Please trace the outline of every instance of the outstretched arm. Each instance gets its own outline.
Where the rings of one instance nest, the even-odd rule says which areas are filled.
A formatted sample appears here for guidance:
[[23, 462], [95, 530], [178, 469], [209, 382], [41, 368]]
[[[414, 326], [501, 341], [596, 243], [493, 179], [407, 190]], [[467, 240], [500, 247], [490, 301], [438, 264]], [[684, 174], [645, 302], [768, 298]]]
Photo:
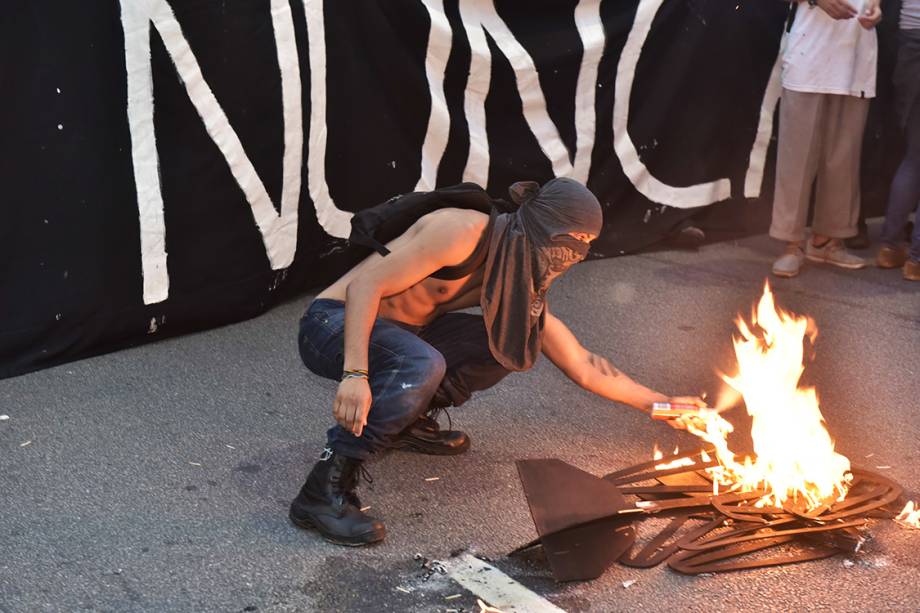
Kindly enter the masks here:
[[[624, 403], [646, 412], [650, 411], [652, 403], [676, 400], [656, 391], [650, 389], [634, 381], [603, 357], [589, 351], [582, 346], [572, 332], [557, 318], [547, 311], [542, 348], [543, 354], [575, 383], [587, 390], [613, 401]], [[695, 399], [684, 398], [680, 400], [697, 403]]]

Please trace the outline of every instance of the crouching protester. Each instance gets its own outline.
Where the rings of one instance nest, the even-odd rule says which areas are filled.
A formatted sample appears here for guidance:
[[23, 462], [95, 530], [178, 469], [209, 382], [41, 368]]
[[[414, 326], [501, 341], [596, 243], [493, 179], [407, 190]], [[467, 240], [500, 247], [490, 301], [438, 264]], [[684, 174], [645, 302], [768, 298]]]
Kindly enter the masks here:
[[[599, 203], [587, 188], [572, 179], [556, 178], [541, 187], [532, 182], [515, 183], [509, 191], [518, 208], [503, 212], [448, 206], [424, 214], [403, 233], [370, 255], [313, 300], [300, 322], [299, 349], [306, 367], [316, 375], [340, 381], [332, 410], [337, 424], [328, 430], [326, 447], [290, 508], [290, 520], [301, 528], [316, 528], [325, 539], [344, 545], [365, 545], [383, 540], [385, 525], [362, 511], [355, 490], [367, 458], [393, 448], [438, 455], [457, 455], [467, 450], [471, 441], [464, 432], [440, 429], [436, 416], [441, 408], [462, 405], [476, 392], [493, 386], [511, 372], [528, 370], [541, 352], [578, 385], [607, 399], [648, 411], [653, 402], [672, 400], [703, 405], [699, 398], [669, 398], [632, 380], [602, 357], [585, 349], [566, 326], [550, 312], [545, 296], [553, 280], [588, 254], [589, 244], [603, 228]], [[456, 196], [456, 187], [424, 195], [429, 201]], [[481, 306], [482, 315], [455, 311]], [[480, 196], [489, 198], [480, 187], [472, 185]]]

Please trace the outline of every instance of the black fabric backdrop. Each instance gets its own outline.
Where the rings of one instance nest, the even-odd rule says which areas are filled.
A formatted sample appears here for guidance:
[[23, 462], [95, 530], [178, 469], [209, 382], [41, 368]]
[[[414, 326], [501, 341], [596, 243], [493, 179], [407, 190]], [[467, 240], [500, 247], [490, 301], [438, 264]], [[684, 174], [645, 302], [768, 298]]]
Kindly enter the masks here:
[[[302, 0], [291, 1], [301, 75], [304, 151], [296, 255], [290, 268], [272, 271], [249, 204], [194, 107], [156, 28], [150, 27], [154, 120], [168, 253], [169, 296], [165, 301], [144, 305], [137, 197], [128, 119], [125, 38], [118, 1], [6, 0], [0, 19], [0, 174], [5, 190], [0, 228], [0, 377], [11, 376], [99, 352], [252, 317], [284, 298], [327, 283], [355, 260], [343, 240], [329, 236], [317, 222], [308, 187], [307, 155], [311, 105], [308, 29]], [[777, 52], [787, 8], [783, 2], [763, 0], [665, 0], [656, 16], [636, 69], [628, 127], [643, 161], [658, 179], [677, 186], [729, 177], [733, 198], [698, 210], [661, 206], [643, 197], [626, 177], [615, 152], [612, 120], [617, 63], [636, 15], [639, 0], [606, 0], [599, 7], [606, 39], [595, 90], [596, 129], [588, 184], [605, 206], [605, 230], [594, 246], [594, 256], [610, 256], [652, 247], [690, 215], [716, 238], [764, 230], [773, 186], [769, 161], [760, 198], [744, 199], [742, 189], [763, 96]], [[338, 208], [352, 212], [413, 189], [417, 182], [431, 101], [425, 67], [430, 19], [419, 0], [325, 2], [327, 114], [326, 182]], [[277, 207], [282, 189], [282, 97], [269, 0], [173, 0], [170, 4], [205, 77]], [[583, 51], [571, 1], [495, 0], [495, 8], [536, 64], [549, 115], [570, 152], [575, 150], [575, 90]], [[492, 83], [485, 106], [490, 152], [488, 192], [501, 197], [513, 180], [549, 180], [554, 172], [524, 118], [512, 68], [490, 36]], [[437, 173], [438, 186], [461, 182], [470, 145], [463, 102], [471, 56], [457, 0], [444, 0], [444, 10], [454, 35], [443, 84], [451, 121], [447, 145]], [[897, 155], [897, 134], [886, 116], [893, 19], [883, 28], [880, 95], [866, 139], [865, 208], [879, 214]]]

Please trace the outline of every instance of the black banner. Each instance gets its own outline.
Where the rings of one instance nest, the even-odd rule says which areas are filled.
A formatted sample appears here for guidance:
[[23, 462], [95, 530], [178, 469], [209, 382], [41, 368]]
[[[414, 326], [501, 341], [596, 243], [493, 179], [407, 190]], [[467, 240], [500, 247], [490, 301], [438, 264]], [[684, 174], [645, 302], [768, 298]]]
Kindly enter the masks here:
[[512, 181], [567, 175], [586, 182], [604, 205], [605, 230], [594, 246], [595, 257], [619, 255], [654, 245], [691, 214], [707, 228], [736, 234], [764, 229], [772, 189], [768, 154], [779, 87], [778, 57], [788, 5], [774, 0], [720, 0], [407, 0], [338, 2], [315, 0], [127, 0], [104, 2], [7, 0], [1, 23], [0, 177], [7, 188], [0, 227], [0, 378], [114, 348], [252, 317], [287, 296], [330, 281], [355, 260], [345, 243], [351, 213], [399, 194], [469, 180], [502, 197]]

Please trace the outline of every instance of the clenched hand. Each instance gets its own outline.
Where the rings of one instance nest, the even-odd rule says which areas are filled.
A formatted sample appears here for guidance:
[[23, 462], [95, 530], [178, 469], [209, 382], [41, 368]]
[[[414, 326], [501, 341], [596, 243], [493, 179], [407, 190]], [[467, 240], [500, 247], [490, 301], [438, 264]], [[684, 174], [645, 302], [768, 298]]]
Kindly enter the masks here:
[[861, 26], [868, 30], [873, 28], [881, 21], [882, 15], [879, 5], [879, 0], [869, 0], [866, 4], [863, 12], [857, 17]]
[[[677, 404], [690, 405], [702, 408], [707, 406], [705, 401], [701, 398], [696, 396], [682, 396], [680, 397], [672, 397], [668, 399], [668, 403]], [[679, 430], [686, 430], [691, 420], [696, 419], [693, 415], [690, 416], [668, 420], [666, 423], [672, 427]]]
[[817, 0], [817, 5], [826, 13], [831, 17], [835, 19], [849, 19], [857, 16], [857, 10], [846, 0]]
[[367, 417], [372, 401], [372, 395], [367, 379], [361, 378], [347, 378], [339, 384], [334, 404], [334, 416], [336, 420], [342, 427], [356, 435], [360, 437], [367, 422]]

